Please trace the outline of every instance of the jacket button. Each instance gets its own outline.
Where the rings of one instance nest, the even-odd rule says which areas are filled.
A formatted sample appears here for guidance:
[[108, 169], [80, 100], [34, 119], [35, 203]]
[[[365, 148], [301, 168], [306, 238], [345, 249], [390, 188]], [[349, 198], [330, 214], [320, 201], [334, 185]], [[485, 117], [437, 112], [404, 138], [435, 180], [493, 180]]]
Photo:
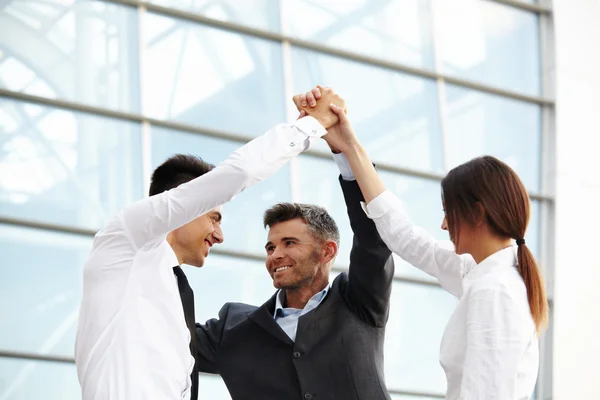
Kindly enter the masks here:
[[306, 393], [304, 396], [305, 399], [307, 400], [311, 400], [313, 399], [313, 395], [309, 393]]
[[299, 352], [294, 352], [293, 355], [294, 358], [297, 359], [301, 357], [301, 353]]

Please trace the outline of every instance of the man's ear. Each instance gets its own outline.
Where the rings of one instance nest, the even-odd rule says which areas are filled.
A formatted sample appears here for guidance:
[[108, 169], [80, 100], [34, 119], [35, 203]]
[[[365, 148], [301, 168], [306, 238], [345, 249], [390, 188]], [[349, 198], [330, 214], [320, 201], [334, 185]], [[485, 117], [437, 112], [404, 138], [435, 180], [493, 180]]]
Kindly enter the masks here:
[[331, 240], [326, 240], [322, 246], [321, 259], [323, 263], [327, 263], [334, 259], [336, 256], [338, 252], [338, 246], [336, 242]]

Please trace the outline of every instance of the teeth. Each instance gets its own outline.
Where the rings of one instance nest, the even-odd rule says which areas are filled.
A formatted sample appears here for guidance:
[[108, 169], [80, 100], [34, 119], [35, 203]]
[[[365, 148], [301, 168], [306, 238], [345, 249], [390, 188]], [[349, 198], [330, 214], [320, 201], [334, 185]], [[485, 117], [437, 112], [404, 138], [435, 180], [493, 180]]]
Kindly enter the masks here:
[[277, 272], [285, 270], [289, 268], [291, 268], [291, 266], [284, 266], [276, 268], [275, 272]]

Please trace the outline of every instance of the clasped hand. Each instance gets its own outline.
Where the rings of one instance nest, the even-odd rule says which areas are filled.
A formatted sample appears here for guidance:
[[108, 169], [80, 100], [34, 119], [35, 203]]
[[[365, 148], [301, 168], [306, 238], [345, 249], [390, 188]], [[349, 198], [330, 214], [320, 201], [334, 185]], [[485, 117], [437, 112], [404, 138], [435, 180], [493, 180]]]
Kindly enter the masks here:
[[293, 97], [293, 101], [300, 113], [299, 119], [308, 115], [313, 117], [328, 131], [323, 137], [331, 149], [334, 153], [347, 152], [350, 148], [358, 143], [353, 129], [347, 117], [345, 101], [330, 88], [318, 86], [304, 94], [298, 94]]

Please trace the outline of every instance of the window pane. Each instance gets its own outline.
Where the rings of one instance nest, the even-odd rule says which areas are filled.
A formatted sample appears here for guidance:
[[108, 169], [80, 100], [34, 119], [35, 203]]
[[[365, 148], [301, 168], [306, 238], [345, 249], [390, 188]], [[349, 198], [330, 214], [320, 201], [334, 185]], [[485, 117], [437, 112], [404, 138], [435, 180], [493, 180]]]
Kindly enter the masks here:
[[144, 113], [155, 118], [173, 120], [184, 123], [256, 136], [277, 123], [284, 121], [284, 104], [281, 44], [254, 38], [148, 13], [145, 17], [142, 30], [145, 55], [142, 74], [144, 86]]
[[498, 157], [514, 168], [528, 189], [535, 192], [539, 191], [540, 185], [541, 129], [541, 111], [540, 106], [454, 86], [447, 84], [446, 97], [446, 116], [447, 150], [446, 155], [449, 169], [474, 158], [486, 154]]
[[213, 19], [241, 24], [272, 31], [279, 31], [280, 25], [279, 0], [245, 0], [243, 1], [235, 0], [151, 0], [148, 2], [157, 4], [162, 6], [175, 8], [193, 12]]
[[259, 306], [268, 300], [276, 291], [271, 277], [266, 269], [264, 262], [216, 254], [210, 254], [206, 261], [205, 266], [201, 268], [186, 268], [185, 272], [194, 291], [196, 318], [198, 322], [203, 322], [209, 319], [218, 317], [218, 312], [226, 302], [239, 302]]
[[[336, 88], [347, 102], [348, 114], [360, 139], [375, 162], [385, 163], [422, 170], [442, 171], [442, 147], [438, 108], [437, 89], [434, 81], [420, 78], [303, 50], [293, 49], [292, 56], [294, 92], [306, 92], [318, 83]], [[319, 141], [314, 148], [329, 151], [324, 141]]]
[[[0, 348], [17, 351], [72, 356], [79, 304], [81, 296], [81, 269], [91, 248], [92, 238], [60, 233], [52, 233], [35, 229], [0, 225], [0, 253], [2, 257], [0, 270]], [[24, 254], [27, 259], [24, 264]]]
[[439, 363], [439, 351], [442, 335], [448, 320], [456, 306], [458, 300], [440, 288], [400, 282], [395, 282], [393, 287], [389, 321], [387, 325], [385, 349], [385, 365], [386, 382], [389, 389], [394, 389], [440, 393], [445, 393], [446, 387], [446, 379], [442, 368]]
[[[406, 212], [414, 225], [423, 228], [436, 239], [446, 241], [449, 247], [454, 248], [449, 241], [449, 234], [441, 229], [441, 224], [444, 216], [441, 200], [441, 190], [439, 182], [381, 171], [379, 173], [387, 188], [399, 197], [403, 204]], [[412, 278], [418, 278], [433, 281], [438, 280], [427, 274], [396, 256], [395, 255], [396, 274]]]
[[139, 112], [139, 72], [137, 34], [138, 30], [137, 9], [130, 7], [125, 7], [100, 1], [78, 1], [50, 0], [42, 2], [31, 0], [7, 1], [0, 15], [0, 86], [7, 89], [45, 97], [69, 100], [122, 111]]
[[212, 400], [231, 400], [231, 397], [221, 377], [216, 375], [200, 374], [199, 383], [200, 391], [200, 397]]
[[363, 55], [367, 55], [429, 69], [433, 69], [432, 35], [430, 2], [418, 0], [406, 0], [360, 1], [342, 2], [338, 0], [315, 1], [311, 0], [285, 1], [282, 6], [286, 34]]
[[[291, 201], [291, 194], [288, 163], [272, 176], [261, 182], [247, 189], [224, 206], [224, 216], [222, 225], [225, 241], [219, 248], [223, 247], [237, 251], [246, 251], [258, 254], [265, 254], [264, 246], [266, 242], [267, 231], [263, 228], [262, 219], [264, 211], [279, 202]], [[193, 154], [200, 156], [206, 161], [217, 164], [224, 160], [230, 153], [243, 145], [241, 143], [212, 138], [196, 134], [175, 131], [158, 127], [152, 127], [152, 161], [153, 167], [160, 165], [164, 160], [176, 153]]]
[[435, 20], [438, 26], [441, 66], [445, 74], [478, 81], [501, 88], [533, 95], [540, 95], [540, 61], [538, 19], [536, 14], [493, 2], [477, 0], [458, 0], [452, 1], [434, 0]]
[[140, 198], [142, 194], [141, 149], [140, 128], [138, 124], [99, 117], [0, 98], [0, 200], [1, 214], [12, 217], [97, 229], [101, 228], [105, 221], [124, 206]]
[[539, 241], [540, 227], [540, 205], [539, 201], [531, 201], [530, 208], [530, 218], [529, 225], [525, 237], [527, 246], [531, 251], [535, 257], [539, 260], [540, 254], [540, 245]]
[[[300, 202], [311, 203], [325, 207], [337, 223], [340, 230], [341, 242], [339, 253], [335, 264], [346, 266], [349, 264], [349, 256], [352, 243], [352, 234], [342, 193], [338, 180], [339, 171], [334, 161], [308, 156], [300, 156], [297, 171], [299, 182], [298, 196]], [[440, 229], [443, 216], [441, 203], [439, 183], [384, 171], [378, 171], [389, 189], [399, 196], [414, 224], [418, 225], [426, 229], [438, 239], [448, 240], [448, 234]], [[427, 279], [436, 280], [395, 256], [396, 275], [401, 276]]]
[[432, 397], [416, 396], [404, 395], [394, 394], [390, 396], [392, 400], [442, 400], [446, 397], [443, 396], [439, 397]]
[[81, 399], [81, 392], [74, 364], [54, 362], [25, 360], [0, 357], [0, 395], [3, 400], [41, 399], [48, 400], [74, 400]]

